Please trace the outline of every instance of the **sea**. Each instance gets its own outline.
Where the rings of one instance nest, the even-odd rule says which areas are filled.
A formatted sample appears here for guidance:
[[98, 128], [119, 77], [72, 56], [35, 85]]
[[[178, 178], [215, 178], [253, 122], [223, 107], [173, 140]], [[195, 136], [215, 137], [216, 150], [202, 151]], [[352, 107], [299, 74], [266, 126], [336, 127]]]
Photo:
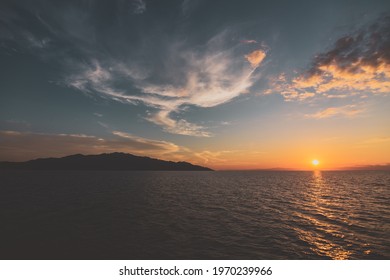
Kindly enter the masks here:
[[0, 259], [131, 259], [190, 259], [288, 259], [390, 259], [390, 172], [386, 171], [219, 171], [212, 172], [184, 171], [4, 171], [0, 171]]

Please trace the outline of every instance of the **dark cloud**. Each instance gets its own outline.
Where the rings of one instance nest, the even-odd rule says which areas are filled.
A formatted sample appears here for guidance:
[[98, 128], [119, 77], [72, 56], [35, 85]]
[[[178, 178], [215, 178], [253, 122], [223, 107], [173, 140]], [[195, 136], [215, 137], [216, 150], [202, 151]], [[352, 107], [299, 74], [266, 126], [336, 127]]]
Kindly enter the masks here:
[[315, 58], [314, 65], [309, 72], [311, 74], [323, 73], [322, 67], [333, 64], [342, 70], [353, 72], [359, 71], [360, 66], [365, 66], [378, 67], [382, 64], [390, 64], [390, 15], [386, 15], [379, 18], [376, 22], [369, 26], [361, 29], [356, 32], [347, 35], [337, 40], [333, 48], [327, 52], [320, 54]]
[[343, 98], [357, 96], [361, 96], [365, 98], [367, 94], [386, 94], [390, 93], [390, 15], [382, 16], [372, 24], [340, 38], [336, 42], [330, 50], [326, 52], [318, 54], [313, 60], [312, 66], [307, 70], [303, 71], [292, 77], [289, 77], [284, 73], [277, 78], [273, 79], [271, 83], [271, 88], [267, 93], [276, 92], [282, 94], [288, 100], [303, 100], [309, 98], [319, 97], [334, 98]]

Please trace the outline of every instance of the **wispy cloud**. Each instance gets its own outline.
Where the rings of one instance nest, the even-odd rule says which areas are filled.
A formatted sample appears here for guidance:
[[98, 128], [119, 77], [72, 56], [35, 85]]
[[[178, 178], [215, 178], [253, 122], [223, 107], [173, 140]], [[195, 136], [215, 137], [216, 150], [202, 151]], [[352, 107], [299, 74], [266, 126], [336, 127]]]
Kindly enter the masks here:
[[[163, 127], [164, 130], [170, 133], [194, 136], [208, 137], [212, 134], [206, 131], [206, 128], [199, 125], [193, 124], [182, 118], [174, 118], [172, 114], [182, 112], [184, 107], [189, 105], [207, 108], [213, 107], [230, 101], [241, 94], [248, 92], [256, 77], [255, 70], [260, 66], [266, 55], [263, 50], [255, 50], [243, 57], [236, 54], [240, 46], [226, 48], [223, 34], [219, 34], [208, 42], [201, 50], [187, 47], [180, 44], [172, 44], [168, 53], [173, 57], [168, 56], [164, 62], [166, 65], [164, 73], [157, 73], [160, 77], [159, 82], [148, 75], [137, 75], [138, 71], [133, 67], [111, 60], [100, 61], [96, 59], [89, 65], [79, 65], [80, 72], [70, 76], [66, 79], [67, 85], [87, 93], [96, 92], [107, 98], [134, 104], [140, 102], [157, 110], [144, 117], [147, 120]], [[119, 77], [126, 80], [139, 91], [130, 91], [125, 88], [118, 87], [115, 83]], [[180, 61], [179, 66], [176, 61]]]
[[35, 48], [42, 49], [47, 48], [49, 45], [51, 40], [48, 38], [44, 38], [40, 39], [36, 37], [31, 33], [29, 32], [25, 32], [25, 36], [26, 40], [31, 48]]
[[305, 117], [308, 118], [321, 119], [333, 117], [338, 116], [353, 117], [360, 113], [365, 111], [365, 109], [364, 108], [360, 108], [356, 105], [345, 105], [347, 106], [334, 107], [330, 107], [320, 111], [313, 114], [306, 114]]
[[136, 14], [141, 14], [145, 12], [146, 10], [146, 2], [143, 0], [131, 0], [133, 1], [134, 11], [132, 11]]
[[223, 163], [227, 161], [227, 159], [223, 158], [223, 155], [229, 153], [229, 151], [217, 151], [215, 152], [206, 150], [201, 152], [195, 153], [195, 156], [202, 160], [203, 162], [203, 164], [208, 164], [211, 162], [214, 164], [218, 164]]
[[390, 142], [390, 137], [377, 137], [375, 138], [371, 138], [364, 141], [362, 142], [365, 144], [374, 144], [385, 143]]
[[155, 114], [153, 114], [149, 117], [145, 119], [156, 124], [165, 128], [163, 129], [169, 133], [185, 135], [194, 136], [210, 137], [212, 134], [206, 131], [204, 127], [196, 124], [190, 123], [183, 119], [177, 120], [170, 117], [170, 111], [162, 110]]
[[1, 143], [0, 148], [1, 160], [10, 160], [14, 161], [21, 160], [25, 160], [45, 156], [63, 156], [76, 153], [93, 154], [115, 152], [123, 152], [156, 157], [163, 157], [168, 154], [178, 152], [181, 148], [175, 144], [170, 142], [148, 139], [117, 131], [112, 131], [112, 136], [107, 139], [83, 134], [55, 134], [26, 132], [8, 131], [0, 131]]
[[246, 44], [254, 44], [258, 42], [255, 40], [242, 40], [239, 42]]
[[222, 164], [226, 162], [225, 156], [231, 152], [228, 151], [213, 151], [209, 150], [201, 151], [195, 151], [168, 141], [149, 139], [141, 137], [122, 131], [112, 131], [109, 135], [104, 138], [90, 135], [78, 134], [55, 134], [45, 133], [23, 132], [9, 130], [7, 131], [0, 131], [0, 161], [23, 161], [36, 158], [49, 157], [60, 157], [78, 153], [87, 154], [97, 154], [104, 153], [121, 152], [173, 161], [186, 161], [191, 163], [204, 165], [215, 164]]
[[151, 151], [158, 152], [161, 154], [170, 153], [175, 152], [179, 150], [179, 146], [173, 143], [165, 141], [157, 140], [153, 140], [140, 137], [127, 133], [119, 131], [113, 131], [112, 134], [121, 138], [125, 140], [126, 144], [133, 149], [138, 153], [144, 151], [142, 152]]
[[[204, 108], [211, 108], [231, 101], [237, 97], [248, 92], [259, 76], [258, 68], [262, 66], [266, 55], [263, 45], [257, 46], [254, 40], [247, 40], [248, 45], [231, 39], [233, 28], [228, 28], [210, 37], [195, 43], [188, 40], [187, 35], [180, 32], [168, 35], [156, 33], [156, 29], [142, 25], [140, 14], [145, 13], [147, 4], [144, 0], [133, 0], [129, 1], [114, 1], [109, 6], [113, 13], [107, 13], [106, 20], [110, 22], [105, 28], [100, 28], [101, 19], [98, 12], [102, 7], [92, 1], [64, 4], [63, 9], [57, 9], [53, 3], [28, 7], [37, 13], [26, 12], [21, 15], [15, 10], [15, 17], [7, 17], [6, 22], [11, 31], [15, 29], [17, 34], [29, 34], [25, 39], [13, 39], [21, 49], [26, 41], [36, 49], [42, 49], [37, 55], [55, 59], [63, 69], [65, 78], [59, 83], [76, 89], [89, 96], [99, 95], [104, 98], [137, 106], [141, 104], [149, 107], [149, 113], [143, 116], [146, 120], [161, 127], [164, 131], [175, 134], [205, 137], [213, 135], [208, 128], [191, 122], [185, 115], [185, 108], [197, 107]], [[198, 1], [182, 1], [182, 12], [188, 14], [189, 10], [197, 6]], [[29, 22], [34, 22], [35, 26], [40, 27], [33, 30], [29, 27]], [[139, 30], [134, 31], [134, 26], [142, 26]], [[7, 13], [14, 10], [9, 8]]]

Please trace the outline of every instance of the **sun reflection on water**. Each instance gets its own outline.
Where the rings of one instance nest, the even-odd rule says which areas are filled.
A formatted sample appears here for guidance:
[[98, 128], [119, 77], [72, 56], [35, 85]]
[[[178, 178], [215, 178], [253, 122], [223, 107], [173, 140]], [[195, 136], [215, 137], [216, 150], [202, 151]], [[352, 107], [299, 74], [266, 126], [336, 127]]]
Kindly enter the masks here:
[[312, 181], [313, 179], [313, 185], [318, 188], [322, 186], [324, 182], [323, 179], [322, 174], [320, 170], [313, 170]]
[[343, 230], [341, 226], [334, 222], [337, 217], [333, 208], [334, 203], [331, 199], [332, 187], [327, 182], [320, 170], [314, 170], [308, 185], [309, 187], [306, 196], [306, 201], [304, 207], [305, 210], [295, 214], [304, 221], [305, 226], [295, 229], [301, 240], [306, 242], [310, 245], [310, 249], [315, 253], [320, 256], [328, 257], [332, 259], [339, 259], [337, 260], [349, 259], [352, 253], [344, 247], [349, 246], [345, 243]]

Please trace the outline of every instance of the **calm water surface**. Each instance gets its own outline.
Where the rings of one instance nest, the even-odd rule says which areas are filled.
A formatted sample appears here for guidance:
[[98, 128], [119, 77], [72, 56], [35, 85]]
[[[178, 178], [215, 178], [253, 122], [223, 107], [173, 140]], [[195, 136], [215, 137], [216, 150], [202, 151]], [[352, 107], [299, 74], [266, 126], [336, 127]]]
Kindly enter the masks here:
[[329, 172], [163, 172], [89, 171], [1, 171], [0, 176], [1, 236], [0, 253], [1, 259], [390, 259], [390, 173], [377, 171]]

